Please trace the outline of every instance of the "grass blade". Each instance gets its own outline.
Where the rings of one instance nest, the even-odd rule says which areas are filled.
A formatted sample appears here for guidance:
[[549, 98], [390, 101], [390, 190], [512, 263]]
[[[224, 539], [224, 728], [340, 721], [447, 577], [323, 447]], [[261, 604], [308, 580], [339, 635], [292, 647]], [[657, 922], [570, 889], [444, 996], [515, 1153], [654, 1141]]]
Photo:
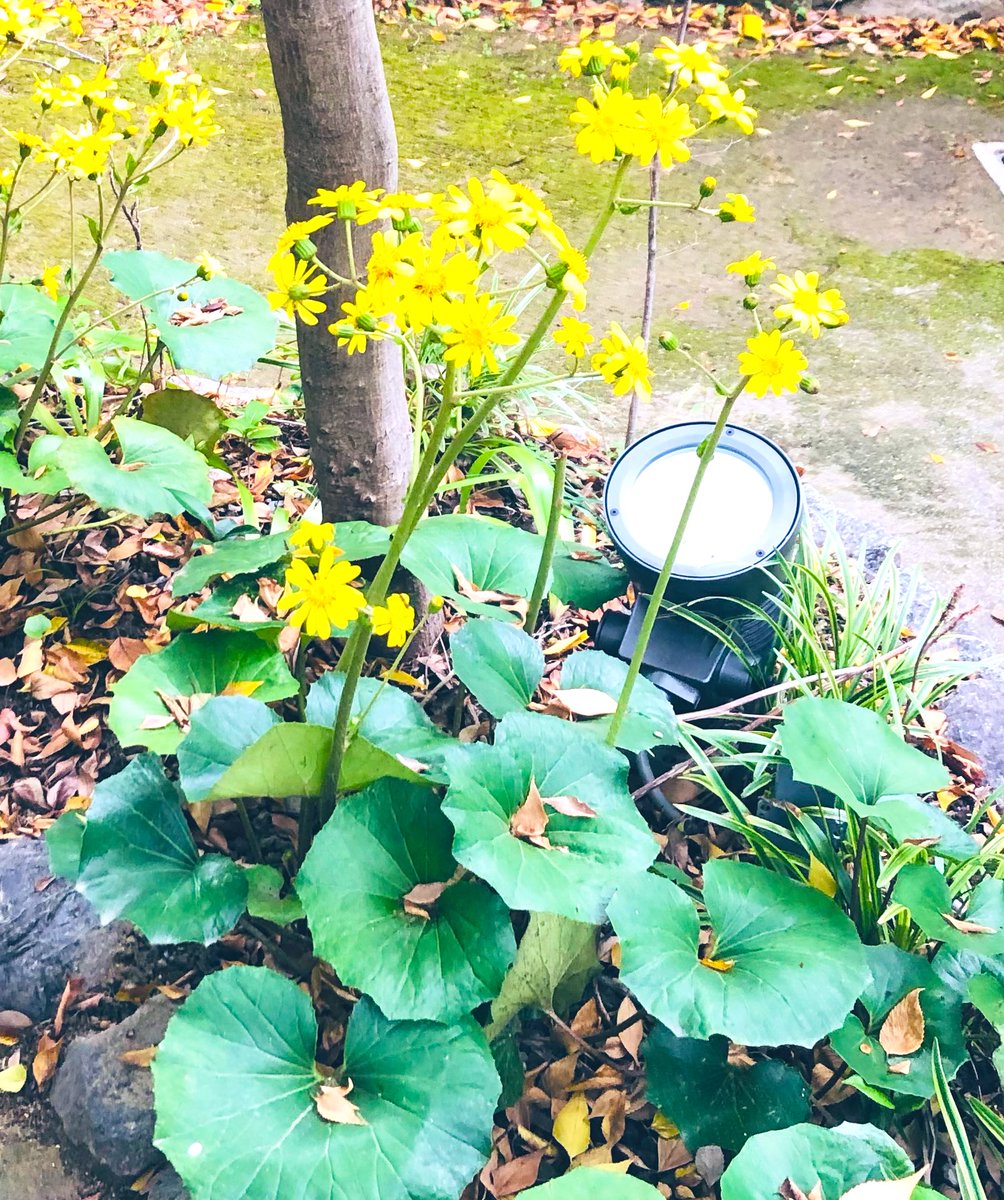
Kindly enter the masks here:
[[934, 1087], [935, 1093], [955, 1156], [959, 1190], [962, 1200], [988, 1200], [978, 1175], [976, 1164], [962, 1118], [951, 1091], [944, 1069], [939, 1042], [935, 1039], [932, 1050]]

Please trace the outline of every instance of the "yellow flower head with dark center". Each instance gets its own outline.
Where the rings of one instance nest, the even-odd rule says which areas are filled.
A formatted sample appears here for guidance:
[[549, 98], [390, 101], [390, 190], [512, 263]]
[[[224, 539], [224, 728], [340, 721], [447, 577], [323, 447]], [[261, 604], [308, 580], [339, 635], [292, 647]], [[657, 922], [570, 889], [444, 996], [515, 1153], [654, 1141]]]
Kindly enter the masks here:
[[403, 646], [409, 633], [413, 630], [415, 623], [415, 613], [407, 593], [397, 593], [389, 595], [384, 606], [375, 605], [372, 610], [373, 633], [385, 638], [388, 647], [395, 648]]
[[744, 194], [726, 193], [726, 199], [719, 205], [719, 218], [726, 222], [751, 223], [755, 222], [755, 208]]
[[702, 88], [713, 87], [728, 75], [728, 70], [712, 56], [705, 41], [679, 44], [667, 37], [662, 39], [653, 52], [653, 56], [662, 63], [669, 75], [676, 78], [678, 86], [685, 88], [695, 84]]
[[298, 316], [307, 325], [318, 324], [317, 314], [325, 311], [326, 306], [318, 297], [326, 292], [328, 284], [325, 277], [317, 272], [314, 266], [287, 253], [280, 258], [273, 259], [272, 268], [276, 289], [268, 294], [269, 303], [275, 309], [283, 309], [291, 320]]
[[576, 135], [575, 145], [579, 153], [590, 158], [595, 163], [611, 161], [619, 154], [635, 154], [639, 144], [639, 123], [638, 102], [634, 96], [619, 87], [615, 87], [606, 92], [601, 87], [595, 87], [592, 102], [580, 96], [577, 101], [576, 111], [570, 114], [570, 123], [583, 126]]
[[455, 185], [450, 185], [447, 196], [439, 203], [437, 213], [447, 232], [456, 238], [462, 238], [482, 248], [490, 256], [497, 251], [512, 252], [526, 245], [531, 229], [538, 223], [539, 213], [525, 200], [526, 189], [518, 189], [499, 172], [493, 170], [486, 183], [475, 177], [469, 178], [466, 193]]
[[723, 84], [720, 89], [708, 89], [698, 99], [698, 103], [707, 109], [712, 121], [725, 120], [732, 121], [745, 135], [753, 134], [757, 111], [745, 103], [745, 93], [742, 88], [732, 92]]
[[832, 328], [844, 324], [849, 320], [844, 301], [838, 289], [832, 288], [819, 292], [819, 274], [814, 272], [807, 274], [796, 270], [793, 276], [780, 273], [771, 288], [785, 301], [774, 309], [774, 314], [780, 321], [793, 321], [801, 331], [810, 333], [814, 338], [818, 338], [822, 327]]
[[315, 571], [302, 559], [294, 559], [285, 572], [285, 591], [276, 604], [278, 611], [288, 613], [289, 624], [300, 628], [309, 636], [329, 638], [333, 630], [343, 630], [354, 622], [367, 603], [363, 592], [351, 583], [360, 574], [360, 568], [344, 559], [336, 558], [336, 548], [328, 545], [321, 554]]
[[588, 348], [594, 341], [593, 331], [589, 323], [570, 316], [564, 316], [557, 327], [552, 333], [553, 340], [564, 349], [565, 353], [575, 358], [582, 358], [586, 355]]
[[457, 301], [451, 301], [444, 312], [444, 323], [450, 326], [441, 336], [448, 348], [444, 355], [445, 360], [459, 367], [466, 367], [473, 378], [479, 376], [486, 368], [496, 374], [500, 369], [494, 351], [496, 347], [516, 345], [520, 339], [511, 327], [515, 321], [514, 315], [504, 313], [503, 305], [483, 293]]
[[649, 165], [658, 153], [662, 167], [671, 168], [674, 162], [684, 162], [690, 158], [690, 150], [684, 140], [697, 132], [691, 120], [689, 105], [670, 99], [664, 103], [659, 94], [650, 94], [638, 103], [639, 130], [636, 145], [636, 152], [642, 165]]
[[631, 341], [618, 323], [612, 323], [608, 336], [601, 340], [601, 350], [592, 355], [592, 366], [613, 389], [615, 395], [625, 395], [633, 391], [643, 400], [650, 400], [652, 395], [651, 370], [644, 341], [640, 336]]
[[741, 373], [748, 377], [747, 390], [760, 397], [764, 396], [768, 391], [777, 396], [798, 390], [802, 373], [808, 366], [807, 360], [790, 339], [783, 339], [780, 330], [758, 333], [747, 341], [747, 351], [738, 354]]
[[738, 260], [728, 264], [726, 268], [727, 273], [737, 274], [749, 279], [759, 278], [764, 272], [774, 269], [776, 265], [772, 259], [764, 257], [757, 251], [752, 253], [744, 259]]
[[320, 555], [327, 546], [334, 547], [336, 556], [340, 556], [342, 552], [334, 546], [335, 528], [333, 523], [320, 523], [301, 518], [290, 534], [289, 541], [295, 557]]
[[414, 273], [405, 281], [400, 293], [399, 312], [401, 323], [416, 331], [420, 331], [432, 324], [444, 321], [450, 299], [473, 295], [479, 271], [478, 264], [465, 253], [456, 251], [457, 244], [449, 234], [440, 228], [435, 231], [429, 245], [424, 244], [418, 235], [411, 235], [409, 253]]

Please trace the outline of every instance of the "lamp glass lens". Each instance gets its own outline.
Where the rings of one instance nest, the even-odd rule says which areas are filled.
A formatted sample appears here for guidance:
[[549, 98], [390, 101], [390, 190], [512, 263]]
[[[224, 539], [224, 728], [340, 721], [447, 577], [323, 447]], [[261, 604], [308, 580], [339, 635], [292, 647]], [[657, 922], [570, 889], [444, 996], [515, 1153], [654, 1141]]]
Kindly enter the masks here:
[[[707, 470], [676, 562], [675, 573], [706, 572], [708, 567], [722, 567], [721, 574], [757, 562], [757, 551], [772, 551], [763, 541], [774, 511], [774, 497], [768, 480], [754, 464], [742, 456], [719, 449]], [[699, 463], [694, 448], [685, 448], [656, 458], [642, 471], [621, 497], [621, 519], [641, 549], [660, 565], [665, 560]]]

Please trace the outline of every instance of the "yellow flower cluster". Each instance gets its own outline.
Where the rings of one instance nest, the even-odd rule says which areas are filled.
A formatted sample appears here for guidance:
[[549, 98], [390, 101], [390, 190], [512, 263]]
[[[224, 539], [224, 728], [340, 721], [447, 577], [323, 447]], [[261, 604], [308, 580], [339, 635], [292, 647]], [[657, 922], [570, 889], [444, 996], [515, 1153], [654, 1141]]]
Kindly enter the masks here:
[[[588, 269], [584, 257], [571, 243], [537, 193], [493, 170], [486, 179], [470, 178], [464, 186], [452, 185], [439, 194], [388, 193], [367, 188], [363, 182], [319, 191], [310, 203], [328, 211], [308, 220], [294, 223], [281, 236], [269, 264], [276, 284], [269, 297], [272, 306], [313, 325], [326, 307], [323, 296], [337, 287], [354, 287], [353, 299], [344, 301], [329, 329], [349, 354], [364, 351], [371, 339], [387, 336], [426, 335], [441, 345], [443, 361], [466, 370], [473, 377], [502, 369], [498, 352], [519, 342], [511, 306], [482, 287], [497, 256], [525, 250], [543, 270], [547, 286], [566, 294], [577, 311], [585, 306]], [[377, 221], [389, 222], [389, 230], [378, 229], [369, 236], [369, 252], [361, 278], [345, 279], [321, 264], [311, 237], [336, 221], [343, 222], [354, 248], [359, 237], [353, 231]], [[530, 244], [537, 234], [544, 240], [542, 250]]]
[[[285, 573], [285, 588], [277, 603], [278, 611], [288, 613], [288, 622], [311, 637], [328, 638], [334, 633], [342, 635], [368, 606], [366, 596], [357, 583], [361, 568], [345, 559], [335, 542], [336, 533], [334, 524], [301, 520], [289, 536], [293, 559]], [[394, 648], [403, 646], [415, 625], [415, 612], [406, 593], [396, 593], [389, 596], [384, 605], [372, 605], [369, 610], [374, 632]]]
[[53, 3], [40, 0], [0, 0], [0, 43], [6, 43], [16, 48], [28, 46], [43, 40], [64, 29], [74, 36], [82, 34], [82, 24], [79, 11], [73, 3]]

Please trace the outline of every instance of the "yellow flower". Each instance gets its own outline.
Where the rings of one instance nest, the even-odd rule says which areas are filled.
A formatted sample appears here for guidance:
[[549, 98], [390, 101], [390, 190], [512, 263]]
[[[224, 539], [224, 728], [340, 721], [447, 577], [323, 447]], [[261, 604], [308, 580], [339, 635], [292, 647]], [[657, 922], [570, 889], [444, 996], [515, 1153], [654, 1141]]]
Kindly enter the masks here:
[[478, 264], [464, 252], [452, 252], [456, 244], [446, 231], [437, 228], [428, 247], [416, 238], [410, 249], [414, 273], [407, 281], [400, 298], [399, 307], [405, 323], [413, 329], [420, 330], [436, 322], [444, 321], [450, 296], [461, 297], [473, 294], [479, 271]]
[[307, 202], [312, 206], [320, 206], [336, 210], [338, 218], [343, 220], [354, 219], [358, 216], [360, 208], [373, 208], [384, 189], [367, 189], [365, 182], [357, 181], [350, 185], [341, 185], [334, 189], [319, 188], [315, 196]]
[[46, 143], [40, 136], [20, 129], [16, 130], [4, 129], [5, 134], [16, 142], [22, 160], [28, 157], [29, 153], [42, 151], [46, 150]]
[[749, 279], [757, 280], [765, 271], [775, 269], [775, 262], [769, 258], [764, 258], [757, 250], [744, 259], [729, 263], [726, 268], [727, 273], [737, 274]]
[[[326, 546], [334, 546], [335, 530], [333, 523], [320, 523], [301, 518], [290, 534], [289, 541], [296, 557], [322, 553]], [[336, 557], [342, 552], [335, 547]]]
[[592, 367], [601, 374], [605, 381], [612, 386], [615, 395], [624, 395], [634, 391], [641, 399], [652, 399], [651, 370], [644, 341], [640, 336], [631, 341], [618, 323], [612, 323], [607, 337], [601, 340], [601, 350], [592, 355]]
[[54, 301], [58, 299], [59, 290], [59, 286], [63, 276], [62, 269], [57, 265], [52, 265], [47, 267], [43, 270], [39, 284], [39, 287]]
[[385, 311], [396, 307], [402, 286], [414, 275], [414, 268], [408, 260], [410, 246], [396, 240], [395, 236], [378, 231], [372, 235], [370, 256], [367, 265], [367, 289], [374, 298], [374, 303]]
[[726, 198], [719, 207], [719, 218], [725, 222], [753, 223], [755, 219], [755, 208], [744, 194], [727, 193]]
[[578, 359], [585, 356], [588, 348], [594, 341], [593, 332], [589, 323], [570, 316], [566, 316], [561, 319], [558, 328], [552, 331], [552, 338], [560, 346], [564, 348], [566, 354]]
[[334, 216], [320, 215], [314, 218], [290, 224], [277, 240], [276, 248], [270, 261], [270, 267], [292, 250], [296, 243], [310, 239], [310, 235], [320, 229], [330, 225], [334, 220]]
[[653, 52], [653, 56], [664, 65], [669, 75], [676, 77], [677, 85], [686, 88], [695, 83], [702, 88], [714, 87], [717, 82], [728, 75], [728, 70], [712, 56], [705, 41], [678, 44], [669, 38], [663, 38]]
[[287, 253], [281, 258], [277, 256], [270, 265], [277, 288], [268, 295], [269, 304], [275, 309], [283, 309], [292, 320], [297, 316], [307, 325], [316, 325], [318, 321], [317, 314], [325, 311], [326, 305], [317, 298], [327, 290], [327, 280], [312, 265]]
[[757, 111], [745, 103], [745, 93], [743, 89], [737, 89], [734, 93], [730, 93], [726, 85], [721, 85], [721, 90], [713, 89], [706, 90], [698, 99], [698, 103], [707, 109], [711, 120], [730, 120], [744, 133], [748, 135], [753, 134]]
[[683, 140], [697, 132], [691, 121], [689, 106], [670, 99], [664, 104], [659, 94], [650, 94], [638, 103], [640, 126], [636, 151], [642, 165], [648, 165], [658, 153], [662, 167], [670, 168], [674, 161], [683, 162], [690, 158], [690, 151]]
[[748, 351], [739, 353], [740, 368], [744, 376], [748, 376], [747, 390], [761, 397], [769, 391], [777, 396], [798, 390], [801, 375], [808, 365], [806, 359], [790, 339], [782, 340], [781, 330], [759, 332], [747, 341]]
[[364, 593], [350, 583], [360, 574], [360, 568], [344, 559], [336, 559], [336, 549], [329, 545], [322, 552], [315, 572], [303, 559], [295, 559], [285, 571], [285, 591], [276, 604], [279, 612], [289, 612], [288, 621], [294, 626], [301, 628], [309, 636], [329, 638], [333, 630], [344, 630], [356, 619], [366, 603]]
[[175, 129], [181, 146], [206, 146], [211, 138], [219, 134], [221, 129], [214, 121], [214, 100], [210, 90], [189, 84], [185, 89], [166, 88], [156, 97], [157, 103], [147, 108], [149, 131], [156, 137], [168, 130]]
[[578, 78], [583, 74], [594, 76], [602, 75], [609, 66], [614, 79], [625, 79], [639, 58], [639, 46], [637, 42], [623, 48], [606, 39], [594, 39], [587, 34], [577, 45], [565, 47], [558, 56], [558, 69]]
[[148, 56], [137, 64], [136, 71], [138, 76], [151, 87], [155, 94], [162, 87], [176, 88], [187, 81], [194, 84], [201, 82], [200, 77], [190, 69], [184, 56], [176, 66], [172, 65], [168, 52], [164, 51], [156, 60], [152, 56]]
[[406, 593], [396, 593], [388, 596], [385, 606], [374, 605], [372, 611], [373, 631], [379, 636], [385, 637], [388, 647], [394, 648], [403, 646], [409, 633], [413, 630], [415, 623], [415, 612]]
[[387, 325], [379, 319], [383, 314], [382, 298], [375, 295], [370, 288], [358, 289], [353, 302], [343, 302], [342, 310], [350, 320], [334, 323], [328, 327], [330, 333], [338, 339], [339, 346], [346, 347], [349, 355], [366, 350], [369, 338], [386, 332]]
[[572, 123], [583, 127], [576, 135], [576, 147], [579, 153], [590, 158], [595, 163], [611, 161], [619, 154], [635, 153], [639, 141], [638, 102], [631, 94], [616, 86], [607, 92], [596, 86], [592, 102], [578, 97], [576, 110], [569, 118]]
[[771, 288], [786, 301], [774, 309], [774, 316], [782, 321], [794, 321], [802, 332], [808, 332], [817, 339], [822, 327], [832, 328], [846, 323], [849, 317], [845, 309], [845, 303], [839, 291], [834, 288], [819, 292], [819, 274], [796, 271], [793, 277], [780, 273]]
[[196, 257], [195, 261], [198, 268], [197, 274], [199, 278], [207, 281], [211, 279], [216, 275], [223, 273], [223, 267], [221, 263], [206, 252], [202, 252]]
[[108, 114], [104, 114], [96, 127], [91, 121], [81, 125], [75, 134], [58, 126], [47, 148], [42, 149], [37, 156], [40, 160], [53, 162], [57, 170], [64, 172], [73, 178], [96, 177], [104, 170], [113, 145], [125, 136], [114, 128], [114, 119]]
[[412, 209], [423, 206], [421, 199], [410, 193], [383, 193], [378, 197], [368, 198], [361, 193], [355, 202], [358, 209], [357, 222], [362, 225], [378, 220], [389, 220], [394, 223], [407, 224]]
[[439, 206], [438, 214], [448, 233], [457, 238], [464, 238], [481, 247], [489, 256], [497, 251], [510, 252], [519, 249], [527, 242], [530, 230], [537, 224], [540, 214], [527, 204], [523, 194], [498, 171], [492, 171], [486, 184], [476, 178], [469, 178], [466, 193], [455, 185], [450, 185], [448, 193]]
[[444, 313], [445, 323], [452, 327], [441, 335], [448, 348], [443, 358], [459, 367], [466, 366], [472, 376], [477, 377], [485, 368], [498, 373], [499, 365], [494, 353], [494, 347], [516, 345], [520, 338], [511, 328], [515, 321], [514, 315], [503, 313], [503, 305], [484, 293], [461, 300], [451, 301]]

